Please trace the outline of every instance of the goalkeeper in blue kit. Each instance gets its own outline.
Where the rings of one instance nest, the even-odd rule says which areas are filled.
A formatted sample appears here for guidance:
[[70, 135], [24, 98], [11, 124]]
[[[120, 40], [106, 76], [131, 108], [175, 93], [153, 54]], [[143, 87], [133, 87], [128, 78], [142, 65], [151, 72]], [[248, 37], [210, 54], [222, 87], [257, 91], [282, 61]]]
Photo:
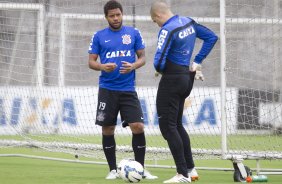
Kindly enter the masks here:
[[[185, 99], [188, 97], [192, 89], [194, 80], [195, 78], [204, 80], [201, 70], [201, 62], [205, 59], [212, 49], [217, 41], [218, 37], [209, 29], [197, 23], [192, 19], [188, 17], [184, 17], [173, 14], [168, 6], [165, 2], [158, 1], [152, 4], [151, 9], [151, 17], [153, 21], [161, 27], [158, 37], [157, 50], [154, 59], [154, 66], [156, 71], [162, 75], [158, 88], [156, 103], [159, 120], [159, 127], [162, 135], [167, 142], [175, 162], [176, 165], [177, 175], [168, 180], [164, 181], [164, 183], [188, 183], [192, 180], [197, 180], [199, 176], [196, 172], [191, 149], [190, 140], [188, 135], [182, 124], [182, 119]], [[199, 52], [195, 57], [192, 63], [190, 62], [195, 44], [196, 38], [203, 40], [203, 44]]]
[[[121, 4], [114, 0], [109, 0], [104, 6], [104, 12], [106, 20], [108, 21], [109, 27], [98, 31], [93, 36], [89, 48], [89, 67], [94, 70], [102, 72], [99, 78], [99, 88], [97, 109], [96, 120], [96, 124], [102, 126], [102, 144], [105, 156], [108, 163], [110, 172], [106, 177], [106, 179], [115, 179], [119, 178], [117, 173], [116, 152], [116, 144], [114, 134], [117, 123], [117, 117], [119, 112], [124, 126], [124, 127], [129, 126], [132, 132], [132, 144], [135, 160], [144, 166], [146, 147], [142, 109], [135, 89], [135, 70], [141, 67], [145, 64], [145, 45], [140, 32], [138, 29], [131, 27], [122, 25], [123, 9]], [[143, 178], [148, 179], [155, 179], [158, 177], [152, 175], [146, 170], [144, 170]], [[96, 61], [100, 56], [100, 62]], [[137, 59], [135, 58], [137, 54]]]

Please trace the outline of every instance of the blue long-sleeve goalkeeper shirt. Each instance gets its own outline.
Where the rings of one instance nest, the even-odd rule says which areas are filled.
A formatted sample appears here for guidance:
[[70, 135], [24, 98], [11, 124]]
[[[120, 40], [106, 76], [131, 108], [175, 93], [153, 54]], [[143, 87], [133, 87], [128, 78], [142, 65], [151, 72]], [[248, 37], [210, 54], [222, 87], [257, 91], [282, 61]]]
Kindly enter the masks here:
[[210, 52], [218, 39], [214, 32], [213, 32], [204, 26], [197, 23], [189, 17], [183, 17], [176, 15], [171, 17], [168, 21], [164, 23], [159, 33], [158, 38], [157, 50], [155, 55], [154, 62], [154, 66], [157, 71], [162, 73], [166, 65], [167, 60], [179, 65], [188, 66], [190, 65], [190, 60], [194, 49], [196, 38], [203, 40], [203, 45], [199, 52], [195, 57], [194, 62], [200, 64], [206, 57]]

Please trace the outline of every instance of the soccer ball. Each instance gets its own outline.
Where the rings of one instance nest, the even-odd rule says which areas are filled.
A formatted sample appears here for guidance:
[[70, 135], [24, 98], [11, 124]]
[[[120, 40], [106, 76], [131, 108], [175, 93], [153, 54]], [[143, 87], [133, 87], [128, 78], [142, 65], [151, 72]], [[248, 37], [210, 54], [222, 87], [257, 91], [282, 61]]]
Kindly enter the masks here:
[[122, 159], [118, 165], [117, 170], [117, 171], [119, 175], [123, 180], [131, 183], [135, 183], [139, 182], [142, 178], [144, 173], [144, 169], [142, 165], [138, 162], [133, 160], [127, 159], [123, 159], [123, 161]]

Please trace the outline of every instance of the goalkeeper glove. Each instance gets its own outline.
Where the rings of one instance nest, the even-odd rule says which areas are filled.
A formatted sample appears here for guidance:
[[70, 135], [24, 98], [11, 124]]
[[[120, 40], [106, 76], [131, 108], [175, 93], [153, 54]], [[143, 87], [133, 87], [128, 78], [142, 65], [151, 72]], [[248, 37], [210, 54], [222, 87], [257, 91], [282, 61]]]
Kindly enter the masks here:
[[192, 72], [196, 72], [195, 77], [196, 80], [200, 80], [204, 81], [204, 76], [201, 70], [201, 65], [197, 63], [193, 62], [191, 66], [190, 67], [190, 71]]
[[157, 76], [162, 75], [162, 73], [155, 71], [155, 77], [159, 77]]

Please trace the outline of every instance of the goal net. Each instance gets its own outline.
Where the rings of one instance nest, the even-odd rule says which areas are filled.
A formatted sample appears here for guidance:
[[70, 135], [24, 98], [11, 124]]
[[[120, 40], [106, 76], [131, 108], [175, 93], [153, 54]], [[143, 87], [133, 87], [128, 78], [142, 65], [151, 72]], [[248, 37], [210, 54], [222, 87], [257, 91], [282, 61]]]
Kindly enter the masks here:
[[[100, 159], [104, 159], [101, 143], [101, 127], [95, 125], [99, 72], [88, 69], [88, 47], [93, 33], [108, 26], [103, 14], [103, 6], [107, 1], [95, 0], [52, 0], [48, 1], [42, 0], [12, 0], [7, 3], [0, 3], [0, 148], [19, 147], [39, 148], [52, 152], [60, 152]], [[192, 17], [196, 21], [212, 29], [220, 38], [211, 54], [204, 61], [203, 65], [204, 82], [196, 81], [191, 95], [186, 99], [183, 119], [183, 123], [190, 136], [193, 152], [197, 159], [229, 158], [235, 155], [242, 155], [246, 158], [265, 159], [282, 159], [282, 100], [281, 96], [282, 82], [282, 54], [281, 50], [282, 40], [281, 0], [262, 0], [258, 1], [240, 0], [226, 0], [224, 8], [226, 15], [225, 19], [220, 18], [220, 0], [170, 0], [169, 2], [175, 14]], [[168, 147], [159, 131], [155, 105], [157, 86], [160, 78], [154, 77], [153, 60], [159, 27], [151, 21], [149, 11], [152, 0], [121, 0], [124, 10], [124, 25], [136, 26], [141, 32], [146, 44], [146, 65], [137, 70], [137, 90], [143, 110], [147, 143], [147, 159], [170, 159]], [[125, 157], [125, 154], [132, 155], [131, 144], [131, 133], [129, 128], [122, 128], [119, 118], [115, 134], [119, 158]], [[202, 42], [198, 40], [194, 55], [199, 51]], [[219, 25], [224, 25], [222, 31]]]

